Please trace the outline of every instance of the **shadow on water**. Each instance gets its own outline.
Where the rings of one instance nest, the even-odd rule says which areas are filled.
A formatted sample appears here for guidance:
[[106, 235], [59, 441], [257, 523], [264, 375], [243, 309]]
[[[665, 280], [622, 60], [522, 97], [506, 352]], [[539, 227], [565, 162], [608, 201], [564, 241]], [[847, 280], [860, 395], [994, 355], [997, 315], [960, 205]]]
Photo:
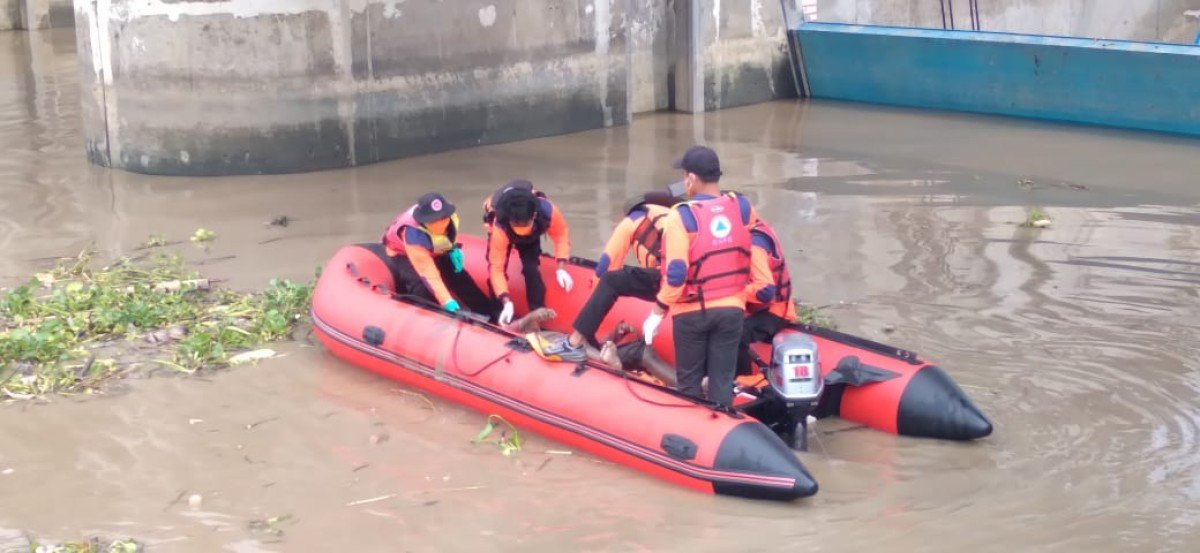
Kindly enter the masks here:
[[[1200, 530], [1195, 502], [1200, 500], [1200, 311], [1196, 288], [1200, 264], [1197, 141], [987, 118], [837, 104], [780, 102], [697, 116], [662, 114], [639, 116], [632, 126], [421, 157], [347, 170], [298, 175], [196, 179], [146, 177], [91, 167], [82, 156], [77, 68], [69, 31], [0, 34], [0, 113], [0, 285], [10, 285], [56, 256], [74, 254], [91, 243], [107, 256], [129, 255], [152, 233], [181, 241], [202, 226], [220, 237], [207, 249], [180, 247], [207, 272], [236, 286], [258, 286], [273, 276], [305, 280], [339, 245], [376, 238], [392, 215], [430, 187], [458, 202], [467, 229], [477, 233], [479, 201], [495, 187], [514, 177], [531, 178], [567, 211], [576, 252], [594, 258], [627, 196], [677, 179], [668, 162], [693, 142], [707, 142], [721, 153], [728, 183], [750, 195], [786, 241], [797, 293], [808, 302], [830, 306], [842, 329], [918, 351], [947, 369], [997, 425], [995, 436], [973, 445], [895, 438], [834, 420], [815, 424], [814, 450], [801, 456], [823, 486], [815, 499], [789, 506], [702, 497], [584, 455], [548, 453], [562, 447], [534, 436], [516, 460], [471, 444], [483, 417], [367, 375], [301, 343], [284, 357], [203, 379], [152, 378], [128, 382], [128, 393], [0, 407], [0, 506], [0, 546], [23, 534], [75, 539], [84, 532], [131, 535], [171, 550], [335, 550], [347, 547], [452, 550], [512, 544], [535, 549], [750, 549], [889, 550], [1189, 550]], [[263, 536], [247, 524], [282, 514], [294, 515], [282, 538]], [[1043, 206], [1054, 223], [1042, 231], [1017, 227], [1029, 205]], [[294, 221], [286, 229], [265, 224], [282, 214]], [[180, 494], [203, 497], [195, 509]]]

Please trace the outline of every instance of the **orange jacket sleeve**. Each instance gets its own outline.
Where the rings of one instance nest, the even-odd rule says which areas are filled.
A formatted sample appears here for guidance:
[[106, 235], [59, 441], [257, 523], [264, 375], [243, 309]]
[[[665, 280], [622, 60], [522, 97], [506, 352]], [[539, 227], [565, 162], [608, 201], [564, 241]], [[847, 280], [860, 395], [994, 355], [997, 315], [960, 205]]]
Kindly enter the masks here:
[[488, 236], [488, 247], [486, 255], [489, 273], [489, 281], [493, 291], [497, 298], [506, 297], [508, 293], [507, 278], [505, 272], [510, 243], [507, 234], [501, 229], [493, 227]]
[[[758, 244], [753, 244], [751, 248], [751, 279], [745, 289], [744, 295], [747, 302], [763, 304], [770, 303], [775, 293], [775, 287], [774, 276], [770, 268], [770, 254]], [[761, 292], [765, 297], [758, 297]]]
[[547, 233], [554, 245], [554, 258], [564, 260], [570, 258], [570, 252], [569, 229], [566, 221], [560, 210], [555, 205], [551, 203], [551, 214]]
[[447, 289], [435, 264], [430, 251], [423, 247], [405, 244], [405, 254], [417, 273], [421, 277], [425, 284], [433, 293], [439, 305], [444, 305], [453, 297]]
[[629, 217], [625, 217], [618, 223], [604, 249], [596, 268], [596, 277], [601, 276], [609, 270], [614, 268], [618, 268], [624, 265], [630, 246], [634, 231], [637, 229], [639, 223], [634, 221]]
[[669, 312], [672, 305], [678, 302], [682, 294], [689, 269], [689, 249], [690, 239], [677, 209], [673, 209], [664, 221], [663, 236], [664, 261], [661, 266], [663, 277], [657, 299], [658, 305]]

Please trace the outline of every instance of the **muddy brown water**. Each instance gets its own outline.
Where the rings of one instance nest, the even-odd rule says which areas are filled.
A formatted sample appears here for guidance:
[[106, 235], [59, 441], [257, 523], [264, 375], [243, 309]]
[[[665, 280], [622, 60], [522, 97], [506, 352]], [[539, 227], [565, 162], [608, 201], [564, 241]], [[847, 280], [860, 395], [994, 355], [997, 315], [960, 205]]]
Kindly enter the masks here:
[[[594, 257], [627, 195], [674, 179], [667, 162], [692, 142], [705, 141], [722, 154], [729, 184], [747, 192], [786, 238], [797, 290], [808, 302], [828, 304], [844, 330], [916, 350], [945, 367], [993, 420], [997, 432], [979, 443], [962, 444], [893, 437], [834, 420], [816, 423], [812, 451], [800, 455], [822, 485], [816, 498], [791, 504], [768, 504], [694, 494], [584, 454], [562, 455], [558, 444], [532, 436], [516, 459], [471, 442], [485, 418], [359, 371], [306, 344], [288, 345], [279, 359], [198, 379], [156, 377], [131, 380], [109, 395], [0, 406], [0, 550], [21, 545], [26, 534], [51, 539], [131, 535], [161, 551], [637, 550], [1200, 551], [1200, 257], [1200, 140], [831, 103], [778, 102], [695, 117], [676, 114], [641, 116], [629, 127], [434, 155], [354, 169], [301, 175], [199, 179], [147, 177], [92, 167], [83, 158], [75, 57], [70, 30], [38, 34], [0, 32], [0, 284], [11, 285], [47, 263], [42, 258], [75, 253], [90, 244], [109, 257], [129, 254], [151, 234], [165, 234], [209, 275], [239, 287], [258, 287], [274, 276], [305, 280], [340, 244], [376, 239], [391, 216], [425, 190], [438, 187], [458, 203], [470, 229], [483, 196], [508, 178], [528, 177], [551, 194], [572, 223], [575, 252]], [[1044, 206], [1054, 223], [1043, 231], [1018, 228], [1026, 205]], [[185, 243], [199, 226], [220, 235], [207, 251]], [[280, 537], [251, 529], [250, 522], [282, 515]], [[280, 214], [295, 220], [285, 229], [264, 224]]]

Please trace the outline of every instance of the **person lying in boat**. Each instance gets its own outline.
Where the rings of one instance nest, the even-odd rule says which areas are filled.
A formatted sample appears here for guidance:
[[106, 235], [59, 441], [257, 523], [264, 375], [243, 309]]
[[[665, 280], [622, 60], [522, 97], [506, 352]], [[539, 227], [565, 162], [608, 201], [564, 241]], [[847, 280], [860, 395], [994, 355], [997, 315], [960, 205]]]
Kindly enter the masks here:
[[493, 296], [503, 304], [498, 320], [502, 324], [508, 324], [513, 320], [514, 308], [509, 298], [506, 273], [510, 251], [516, 248], [522, 267], [528, 304], [531, 311], [545, 306], [546, 288], [540, 272], [541, 236], [548, 235], [554, 244], [554, 255], [558, 263], [556, 278], [559, 287], [569, 292], [573, 286], [573, 280], [565, 268], [570, 255], [569, 230], [565, 219], [556, 206], [526, 180], [514, 180], [498, 190], [484, 202], [484, 224], [488, 242], [486, 254], [489, 272], [489, 286]]
[[554, 310], [542, 307], [504, 326], [510, 331], [525, 335], [530, 344], [544, 357], [570, 362], [579, 362], [589, 358], [619, 370], [643, 370], [668, 386], [675, 387], [675, 369], [659, 357], [643, 340], [636, 336], [632, 326], [622, 321], [611, 333], [603, 337], [601, 350], [586, 346], [579, 348], [562, 348], [565, 336], [559, 332], [542, 330], [541, 325], [557, 316]]
[[495, 308], [491, 300], [483, 293], [464, 269], [463, 252], [455, 242], [459, 227], [455, 206], [437, 192], [421, 195], [416, 204], [398, 215], [381, 237], [395, 273], [397, 293], [418, 296], [437, 303], [450, 313], [458, 312], [464, 304], [470, 310], [479, 313], [493, 313]]
[[797, 319], [797, 312], [792, 297], [792, 282], [783, 253], [784, 249], [777, 235], [770, 225], [761, 219], [751, 228], [751, 267], [754, 277], [745, 292], [747, 316], [744, 321], [741, 341], [739, 345], [737, 366], [739, 374], [748, 374], [752, 373], [750, 349], [752, 343], [771, 343], [775, 335]]
[[[573, 323], [574, 330], [568, 338], [567, 348], [578, 349], [588, 344], [598, 345], [595, 334], [603, 320], [620, 297], [630, 296], [653, 302], [661, 285], [660, 261], [662, 256], [662, 228], [671, 206], [681, 200], [682, 192], [669, 188], [664, 192], [648, 193], [632, 201], [625, 210], [626, 214], [613, 231], [595, 268], [595, 287]], [[631, 250], [637, 266], [627, 266], [623, 263]]]

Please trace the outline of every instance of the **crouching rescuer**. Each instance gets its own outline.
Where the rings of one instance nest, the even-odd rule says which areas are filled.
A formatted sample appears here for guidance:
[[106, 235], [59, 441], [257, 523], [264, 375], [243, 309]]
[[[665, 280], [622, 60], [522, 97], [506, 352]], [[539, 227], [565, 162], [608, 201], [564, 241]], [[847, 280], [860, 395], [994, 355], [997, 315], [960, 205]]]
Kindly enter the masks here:
[[436, 303], [450, 313], [458, 312], [463, 306], [476, 313], [493, 314], [493, 303], [475, 283], [465, 270], [463, 252], [455, 242], [459, 229], [455, 206], [439, 193], [429, 193], [420, 197], [417, 203], [397, 216], [384, 234], [382, 240], [392, 266], [397, 293], [423, 298]]

